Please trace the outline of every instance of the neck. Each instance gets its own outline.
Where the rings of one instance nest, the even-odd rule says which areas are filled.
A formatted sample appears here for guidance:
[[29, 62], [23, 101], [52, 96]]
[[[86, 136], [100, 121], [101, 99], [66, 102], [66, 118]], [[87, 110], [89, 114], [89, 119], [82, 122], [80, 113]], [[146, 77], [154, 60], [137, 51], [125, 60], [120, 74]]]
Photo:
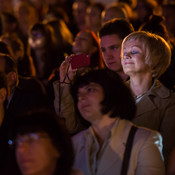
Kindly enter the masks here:
[[99, 143], [99, 144], [103, 144], [103, 143], [105, 140], [108, 134], [116, 120], [116, 118], [110, 118], [108, 114], [107, 114], [103, 116], [101, 120], [101, 121], [98, 122], [94, 124], [92, 124], [92, 127], [96, 135], [97, 139]]
[[152, 74], [148, 73], [149, 74], [145, 74], [142, 76], [138, 75], [140, 76], [131, 76], [130, 79], [130, 87], [134, 95], [137, 96], [141, 95], [145, 93], [149, 90], [152, 85]]
[[40, 58], [41, 56], [42, 58], [45, 53], [45, 50], [42, 48], [38, 49], [36, 49], [35, 52], [36, 56]]
[[122, 71], [116, 73], [124, 80], [127, 80], [129, 76], [127, 75]]

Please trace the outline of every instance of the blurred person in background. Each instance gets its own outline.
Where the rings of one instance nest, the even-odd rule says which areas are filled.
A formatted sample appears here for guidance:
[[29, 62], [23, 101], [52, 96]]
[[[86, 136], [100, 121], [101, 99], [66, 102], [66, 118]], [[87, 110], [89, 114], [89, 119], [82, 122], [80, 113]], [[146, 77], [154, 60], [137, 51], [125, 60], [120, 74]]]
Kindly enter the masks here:
[[92, 3], [87, 9], [86, 19], [86, 23], [87, 29], [88, 29], [92, 30], [96, 35], [101, 27], [102, 23], [102, 12], [104, 11], [105, 7], [106, 6], [102, 3]]
[[115, 18], [127, 19], [128, 17], [126, 10], [117, 4], [113, 4], [106, 7], [106, 8], [102, 13], [102, 22], [103, 24], [108, 21]]
[[6, 33], [0, 37], [0, 41], [1, 40], [7, 44], [11, 49], [13, 53], [12, 53], [14, 61], [16, 62], [18, 70], [18, 74], [21, 76], [28, 77], [36, 77], [36, 70], [33, 61], [32, 57], [28, 56], [25, 51], [23, 42], [20, 39], [15, 33], [11, 34], [10, 33]]
[[12, 34], [16, 34], [20, 36], [20, 31], [19, 24], [17, 19], [13, 14], [5, 12], [4, 12], [0, 15], [2, 26], [2, 34], [7, 34], [5, 33]]
[[42, 22], [48, 24], [53, 28], [55, 34], [56, 44], [57, 55], [56, 55], [58, 60], [57, 67], [53, 70], [49, 76], [48, 81], [47, 89], [48, 95], [50, 99], [51, 102], [53, 102], [54, 98], [53, 82], [57, 80], [58, 80], [59, 74], [59, 68], [58, 68], [62, 62], [64, 57], [71, 54], [72, 53], [73, 35], [69, 29], [66, 24], [62, 19], [53, 17], [55, 18], [46, 19]]
[[175, 1], [171, 0], [173, 1], [168, 1], [168, 2], [162, 5], [162, 14], [165, 18], [165, 21], [164, 21], [168, 31], [170, 37], [174, 43], [175, 45]]
[[90, 6], [91, 2], [91, 0], [75, 0], [73, 4], [72, 3], [73, 16], [73, 20], [71, 24], [70, 29], [74, 36], [75, 37], [77, 33], [81, 31], [86, 29], [86, 20], [85, 22], [86, 15], [86, 11], [89, 6]]
[[55, 68], [60, 65], [62, 60], [64, 59], [64, 55], [61, 51], [61, 54], [58, 49], [57, 51], [57, 46], [55, 34], [53, 29], [49, 24], [39, 23], [35, 23], [30, 29], [28, 39], [28, 55], [32, 57], [33, 59], [36, 70], [36, 76], [47, 88], [48, 83], [48, 79], [50, 75]]
[[5, 73], [7, 77], [8, 93], [8, 101], [6, 105], [7, 113], [8, 116], [13, 119], [14, 118], [19, 114], [25, 111], [26, 111], [40, 107], [45, 106], [51, 107], [50, 106], [48, 102], [46, 91], [43, 85], [39, 80], [35, 78], [23, 77], [19, 76], [17, 68], [17, 66], [14, 60], [10, 55], [2, 53], [0, 53], [0, 71]]
[[38, 110], [31, 111], [19, 116], [14, 122], [13, 139], [9, 142], [12, 148], [11, 157], [12, 161], [9, 163], [9, 168], [11, 164], [13, 166], [8, 170], [9, 174], [26, 175], [28, 174], [33, 175], [78, 175], [83, 175], [78, 171], [72, 169], [74, 158], [73, 150], [71, 140], [69, 135], [65, 129], [61, 126], [55, 113], [52, 111], [45, 109], [36, 109]]
[[174, 91], [175, 91], [175, 57], [175, 46], [171, 39], [167, 30], [167, 28], [164, 24], [164, 20], [165, 20], [163, 16], [160, 16], [154, 15], [150, 17], [149, 21], [146, 22], [140, 26], [139, 31], [147, 31], [159, 35], [165, 39], [171, 48], [171, 61], [170, 65], [166, 71], [159, 77], [159, 80], [168, 88]]
[[21, 32], [20, 38], [21, 38], [25, 46], [25, 50], [27, 48], [28, 40], [27, 42], [28, 38], [28, 33], [30, 29], [31, 26], [38, 22], [39, 18], [37, 14], [36, 10], [34, 6], [28, 2], [24, 1], [21, 1], [15, 6], [14, 10], [14, 14], [17, 19], [19, 23], [19, 27]]
[[135, 30], [139, 30], [138, 29], [144, 22], [148, 21], [149, 17], [154, 14], [160, 14], [160, 12], [159, 5], [156, 0], [137, 0], [137, 3], [135, 8], [134, 11], [136, 15], [136, 19], [133, 21], [132, 22], [133, 25]]

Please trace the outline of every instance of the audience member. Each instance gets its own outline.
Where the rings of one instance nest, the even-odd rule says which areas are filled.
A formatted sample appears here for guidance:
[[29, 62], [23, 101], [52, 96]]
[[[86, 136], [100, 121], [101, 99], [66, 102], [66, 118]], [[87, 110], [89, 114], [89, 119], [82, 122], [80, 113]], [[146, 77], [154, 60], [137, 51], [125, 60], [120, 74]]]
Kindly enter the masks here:
[[70, 132], [70, 133], [74, 134], [76, 132], [80, 129], [81, 129], [81, 125], [78, 124], [80, 123], [77, 123], [74, 109], [73, 100], [71, 96], [69, 91], [71, 80], [72, 80], [75, 73], [79, 73], [85, 70], [86, 69], [94, 67], [99, 67], [103, 68], [104, 66], [102, 55], [97, 37], [94, 32], [88, 30], [80, 32], [76, 35], [75, 41], [73, 45], [73, 51], [75, 55], [84, 54], [89, 54], [90, 56], [90, 66], [87, 68], [81, 68], [77, 70], [72, 70], [70, 63], [71, 56], [69, 56], [64, 60], [59, 69], [59, 82], [58, 80], [54, 82], [54, 94], [55, 92], [54, 106], [57, 113], [60, 117], [64, 118], [66, 125], [66, 126]]
[[21, 76], [29, 77], [30, 76], [35, 77], [36, 75], [36, 70], [33, 61], [32, 57], [28, 56], [25, 51], [23, 42], [21, 40], [15, 33], [11, 34], [10, 33], [6, 33], [1, 36], [0, 39], [1, 40], [7, 44], [11, 49], [13, 53], [12, 54], [13, 58], [17, 65], [18, 70], [18, 74]]
[[[57, 51], [59, 55], [58, 54], [58, 58], [63, 55], [66, 56], [72, 53], [72, 50], [73, 38], [74, 40], [73, 35], [69, 29], [66, 24], [62, 19], [56, 18], [52, 18], [47, 20], [47, 19], [42, 22], [48, 24], [54, 29], [54, 30], [56, 41], [56, 49], [59, 51]], [[62, 59], [61, 63], [63, 61]]]
[[136, 8], [135, 6], [134, 12], [136, 13], [136, 17], [135, 21], [132, 21], [132, 23], [134, 27], [135, 31], [136, 29], [137, 31], [140, 26], [142, 24], [147, 21], [148, 21], [149, 17], [154, 14], [160, 14], [156, 11], [158, 11], [158, 6], [159, 8], [157, 1], [155, 0], [138, 0], [137, 3]]
[[19, 23], [19, 27], [21, 32], [20, 33], [20, 37], [22, 40], [25, 46], [25, 48], [27, 48], [27, 44], [28, 34], [30, 27], [31, 26], [38, 22], [39, 19], [38, 18], [36, 10], [34, 6], [27, 1], [21, 1], [19, 2], [18, 2], [16, 6], [14, 8], [14, 14], [17, 19]]
[[170, 38], [172, 38], [174, 41], [174, 45], [175, 43], [175, 21], [174, 23], [175, 19], [175, 2], [173, 1], [167, 1], [167, 3], [163, 4], [162, 7], [162, 14], [165, 18], [165, 24], [168, 30]]
[[19, 35], [20, 35], [19, 23], [18, 22], [17, 18], [12, 14], [6, 12], [2, 12], [4, 13], [1, 13], [1, 17], [2, 29], [2, 34], [10, 33], [11, 34], [15, 33]]
[[28, 50], [28, 55], [32, 57], [33, 59], [36, 70], [36, 74], [37, 78], [41, 80], [43, 84], [47, 87], [48, 81], [48, 79], [53, 70], [54, 69], [61, 64], [62, 61], [64, 57], [64, 54], [59, 52], [57, 49], [57, 45], [54, 31], [52, 27], [48, 24], [40, 23], [35, 23], [31, 28], [29, 32], [29, 36], [28, 43], [29, 43]]
[[115, 18], [119, 18], [126, 19], [128, 18], [127, 13], [127, 11], [125, 9], [120, 6], [116, 4], [112, 4], [112, 5], [106, 7], [106, 8], [102, 13], [102, 24], [103, 24], [108, 21]]
[[134, 3], [137, 1], [133, 0], [134, 1], [132, 6], [128, 4], [130, 4], [128, 1], [128, 3], [124, 1], [120, 1], [120, 0], [114, 4], [116, 4], [116, 5], [120, 7], [125, 11], [127, 15], [127, 19], [130, 21], [132, 21], [136, 19], [136, 15], [134, 11], [134, 7], [135, 7]]
[[105, 7], [106, 6], [102, 3], [96, 2], [97, 3], [93, 3], [88, 7], [86, 13], [87, 11], [86, 16], [86, 23], [87, 29], [92, 30], [96, 35], [101, 27], [102, 23], [102, 12], [104, 11]]
[[[70, 137], [65, 129], [61, 125], [58, 121], [56, 116], [54, 112], [44, 109], [39, 109], [41, 110], [31, 111], [20, 116], [14, 121], [14, 141], [9, 140], [10, 146], [15, 146], [13, 151], [15, 155], [16, 160], [19, 171], [16, 170], [17, 174], [25, 175], [28, 174], [35, 175], [33, 174], [48, 175], [71, 175], [73, 170], [72, 169], [74, 158], [73, 150]], [[10, 169], [11, 174], [15, 174], [14, 169]], [[80, 174], [77, 170], [77, 175]]]
[[163, 24], [163, 20], [164, 20], [163, 16], [161, 16], [153, 15], [146, 23], [142, 24], [140, 28], [139, 27], [139, 31], [146, 31], [157, 34], [164, 38], [167, 41], [171, 48], [171, 61], [170, 65], [166, 71], [159, 77], [159, 80], [168, 88], [174, 91], [175, 91], [175, 57], [175, 46], [171, 40], [168, 33], [166, 26]]
[[[54, 30], [55, 34], [56, 42], [56, 48], [57, 52], [56, 56], [57, 58], [55, 59], [59, 60], [57, 66], [61, 66], [60, 65], [63, 60], [62, 58], [66, 57], [66, 56], [71, 54], [72, 53], [73, 35], [67, 26], [65, 22], [61, 19], [55, 18], [50, 18], [52, 19], [44, 20], [43, 22], [50, 25]], [[57, 80], [59, 75], [57, 77], [58, 71], [57, 67], [56, 69], [52, 71], [51, 75], [49, 75], [47, 87], [47, 90], [50, 101], [53, 102], [54, 98], [53, 82]], [[61, 58], [60, 60], [58, 59]]]
[[[90, 123], [90, 127], [86, 130], [79, 133], [72, 138], [75, 152], [75, 158], [74, 167], [82, 171], [86, 175], [92, 174], [101, 175], [112, 175], [121, 174], [122, 168], [122, 163], [124, 160], [124, 152], [126, 151], [127, 139], [131, 129], [134, 125], [128, 121], [134, 119], [136, 108], [134, 100], [130, 91], [121, 78], [115, 72], [108, 69], [102, 69], [89, 72], [75, 78], [71, 87], [71, 91], [77, 111], [77, 112], [82, 118]], [[158, 132], [138, 127], [133, 142], [128, 169], [125, 165], [124, 168], [126, 170], [126, 174], [135, 175], [147, 174], [164, 175], [165, 173], [164, 164], [161, 156], [162, 144], [162, 137]]]
[[163, 138], [163, 152], [165, 159], [165, 164], [167, 164], [167, 160], [170, 153], [172, 149], [175, 145], [175, 140], [174, 136], [175, 130], [175, 94], [173, 93], [162, 84], [160, 82], [158, 79], [166, 70], [170, 64], [171, 54], [171, 50], [168, 44], [161, 36], [147, 32], [141, 31], [140, 32], [130, 33], [123, 41], [121, 54], [123, 70], [130, 78], [128, 84], [131, 89], [137, 105], [137, 111], [135, 116], [132, 121], [137, 125], [142, 126], [159, 131]]
[[0, 57], [0, 71], [5, 73], [7, 77], [8, 91], [9, 89], [8, 98], [8, 104], [6, 105], [7, 111], [7, 115], [11, 118], [13, 119], [17, 115], [23, 112], [40, 107], [45, 106], [49, 106], [49, 104], [47, 100], [47, 95], [44, 87], [41, 83], [41, 82], [34, 78], [29, 78], [19, 77], [16, 63], [14, 61], [9, 55], [3, 54], [1, 52]]
[[86, 15], [86, 11], [88, 7], [91, 3], [91, 0], [75, 0], [73, 4], [72, 5], [73, 16], [73, 20], [71, 24], [70, 29], [74, 36], [76, 36], [78, 32], [79, 32], [86, 29], [86, 24], [85, 19]]
[[129, 77], [125, 74], [124, 74], [121, 63], [121, 55], [120, 57], [121, 51], [121, 44], [124, 37], [134, 31], [132, 24], [127, 21], [128, 20], [122, 19], [113, 19], [103, 25], [99, 32], [100, 42], [101, 49], [103, 54], [104, 61], [107, 67], [112, 70], [116, 72], [125, 80]]
[[43, 19], [43, 18], [47, 12], [48, 10], [48, 6], [46, 2], [46, 0], [42, 1], [44, 0], [26, 0], [29, 2], [33, 5], [36, 11], [39, 21], [42, 21]]

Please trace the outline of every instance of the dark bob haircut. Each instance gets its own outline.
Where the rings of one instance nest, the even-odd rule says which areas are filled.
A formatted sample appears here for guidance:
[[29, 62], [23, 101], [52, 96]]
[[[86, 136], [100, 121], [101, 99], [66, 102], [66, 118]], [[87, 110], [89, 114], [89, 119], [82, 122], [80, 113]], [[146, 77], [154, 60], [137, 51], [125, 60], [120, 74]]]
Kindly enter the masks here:
[[111, 112], [110, 117], [112, 118], [116, 117], [120, 117], [122, 119], [132, 120], [135, 115], [136, 109], [135, 101], [132, 95], [130, 90], [116, 72], [112, 71], [108, 69], [98, 69], [94, 70], [91, 70], [79, 76], [77, 75], [74, 80], [71, 87], [71, 93], [73, 97], [75, 104], [76, 110], [77, 108], [78, 99], [77, 96], [78, 92], [79, 88], [80, 88], [87, 85], [91, 83], [91, 82], [99, 84], [102, 88], [104, 92], [104, 98], [102, 102], [101, 103], [102, 107], [102, 111], [100, 111], [104, 114], [108, 114], [106, 113]]
[[70, 137], [68, 133], [63, 126], [59, 123], [58, 118], [58, 117], [53, 110], [47, 109], [36, 109], [38, 110], [31, 111], [27, 113], [21, 115], [17, 117], [14, 121], [14, 126], [13, 137], [16, 138], [18, 134], [19, 135], [35, 132], [46, 132], [49, 136], [53, 144], [60, 154], [60, 157], [58, 158], [57, 165], [56, 169], [54, 174], [66, 175], [70, 175], [71, 173], [72, 168], [74, 159], [74, 156], [73, 149]]

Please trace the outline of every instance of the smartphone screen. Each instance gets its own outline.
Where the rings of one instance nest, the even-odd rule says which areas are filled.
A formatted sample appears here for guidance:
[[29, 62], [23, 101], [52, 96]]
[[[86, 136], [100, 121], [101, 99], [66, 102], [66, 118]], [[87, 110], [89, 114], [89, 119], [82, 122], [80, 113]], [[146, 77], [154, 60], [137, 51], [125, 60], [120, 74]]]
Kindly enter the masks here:
[[87, 54], [83, 54], [79, 55], [76, 55], [71, 57], [71, 65], [72, 69], [74, 69], [84, 67], [90, 66], [90, 56]]

